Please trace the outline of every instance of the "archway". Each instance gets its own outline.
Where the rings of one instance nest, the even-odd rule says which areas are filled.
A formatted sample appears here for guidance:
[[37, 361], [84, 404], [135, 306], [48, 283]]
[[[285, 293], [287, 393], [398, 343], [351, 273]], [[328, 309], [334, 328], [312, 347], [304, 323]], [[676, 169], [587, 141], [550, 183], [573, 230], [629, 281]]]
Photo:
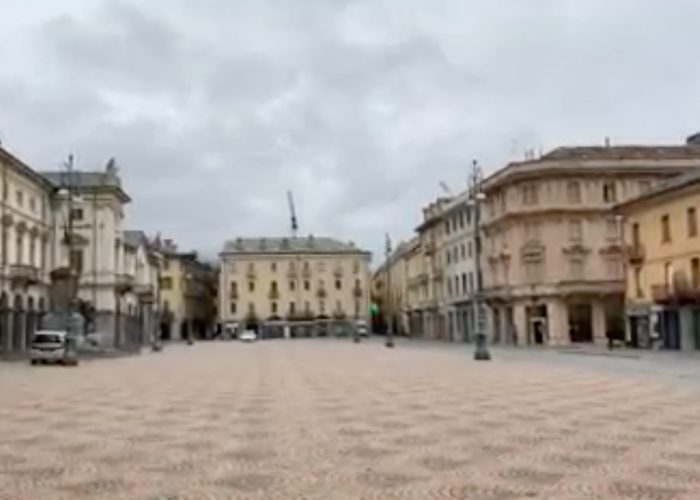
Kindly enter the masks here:
[[25, 326], [25, 316], [23, 308], [23, 298], [19, 295], [15, 295], [13, 306], [12, 345], [12, 350], [16, 352], [24, 350]]
[[26, 340], [25, 342], [25, 346], [31, 346], [32, 338], [37, 328], [37, 313], [35, 310], [35, 305], [34, 298], [30, 296], [27, 300], [27, 307], [25, 336]]

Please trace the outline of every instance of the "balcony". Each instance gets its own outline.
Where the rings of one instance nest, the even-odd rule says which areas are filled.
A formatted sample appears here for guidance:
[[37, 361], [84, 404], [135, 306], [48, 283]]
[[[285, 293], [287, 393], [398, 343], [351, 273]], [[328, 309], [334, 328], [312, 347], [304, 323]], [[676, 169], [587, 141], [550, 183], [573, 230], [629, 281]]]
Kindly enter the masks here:
[[250, 279], [255, 279], [257, 275], [256, 272], [255, 268], [248, 268], [246, 272], [246, 277]]
[[279, 300], [280, 296], [279, 290], [276, 288], [272, 288], [268, 293], [268, 298], [271, 300]]
[[311, 271], [310, 267], [304, 267], [302, 271], [302, 276], [305, 278], [310, 278], [311, 276]]
[[133, 290], [134, 283], [134, 277], [131, 275], [123, 273], [115, 274], [115, 287], [118, 293], [123, 294]]
[[138, 296], [140, 301], [145, 302], [152, 302], [155, 298], [154, 287], [151, 285], [146, 285], [143, 284], [139, 285], [135, 285], [133, 288], [134, 293]]
[[32, 265], [20, 264], [16, 264], [11, 266], [9, 271], [10, 279], [13, 284], [26, 286], [31, 284], [35, 284], [39, 282], [39, 269]]
[[298, 272], [296, 268], [294, 267], [290, 267], [287, 272], [287, 277], [291, 279], [296, 279], [298, 275]]
[[434, 242], [429, 242], [425, 244], [424, 243], [423, 247], [425, 255], [432, 255], [434, 254], [436, 249], [435, 244]]
[[645, 259], [645, 247], [640, 243], [634, 243], [626, 247], [627, 258], [630, 264], [635, 265], [639, 265], [643, 263]]
[[695, 283], [691, 283], [684, 272], [678, 271], [673, 274], [673, 285], [667, 284], [655, 284], [651, 286], [651, 295], [654, 302], [665, 305], [675, 305], [700, 304], [700, 287]]

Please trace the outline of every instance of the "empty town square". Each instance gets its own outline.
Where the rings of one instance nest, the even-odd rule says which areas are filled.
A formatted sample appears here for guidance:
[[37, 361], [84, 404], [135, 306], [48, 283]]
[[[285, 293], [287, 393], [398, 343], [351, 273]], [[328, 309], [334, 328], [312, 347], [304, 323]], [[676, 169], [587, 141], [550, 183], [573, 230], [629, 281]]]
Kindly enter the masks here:
[[695, 499], [700, 497], [700, 373], [691, 357], [628, 358], [569, 355], [554, 351], [496, 349], [490, 362], [473, 361], [471, 346], [401, 340], [390, 350], [377, 338], [354, 344], [350, 339], [280, 339], [252, 343], [222, 342], [170, 345], [161, 352], [83, 362], [77, 367], [32, 367], [22, 362], [0, 364], [0, 496], [3, 500], [80, 498], [167, 499], [564, 499]]

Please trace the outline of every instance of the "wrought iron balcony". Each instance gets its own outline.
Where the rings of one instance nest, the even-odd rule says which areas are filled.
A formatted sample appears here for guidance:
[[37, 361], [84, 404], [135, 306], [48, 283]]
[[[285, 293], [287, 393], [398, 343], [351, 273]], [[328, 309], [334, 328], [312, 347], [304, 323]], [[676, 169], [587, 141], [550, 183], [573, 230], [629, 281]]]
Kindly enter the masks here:
[[115, 287], [118, 293], [123, 294], [128, 292], [132, 290], [134, 285], [134, 278], [132, 275], [124, 273], [119, 273], [115, 275]]

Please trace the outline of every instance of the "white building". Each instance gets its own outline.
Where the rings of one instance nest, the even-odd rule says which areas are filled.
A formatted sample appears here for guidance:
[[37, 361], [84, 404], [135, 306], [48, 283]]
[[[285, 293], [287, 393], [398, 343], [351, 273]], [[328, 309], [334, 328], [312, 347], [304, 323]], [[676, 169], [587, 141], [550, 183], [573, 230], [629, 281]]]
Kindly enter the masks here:
[[476, 284], [475, 241], [473, 207], [469, 201], [469, 193], [465, 191], [452, 199], [442, 207], [442, 221], [443, 228], [439, 242], [439, 252], [441, 256], [443, 293], [442, 313], [446, 319], [447, 339], [457, 341], [469, 341], [474, 339], [474, 321], [473, 298], [476, 291]]

